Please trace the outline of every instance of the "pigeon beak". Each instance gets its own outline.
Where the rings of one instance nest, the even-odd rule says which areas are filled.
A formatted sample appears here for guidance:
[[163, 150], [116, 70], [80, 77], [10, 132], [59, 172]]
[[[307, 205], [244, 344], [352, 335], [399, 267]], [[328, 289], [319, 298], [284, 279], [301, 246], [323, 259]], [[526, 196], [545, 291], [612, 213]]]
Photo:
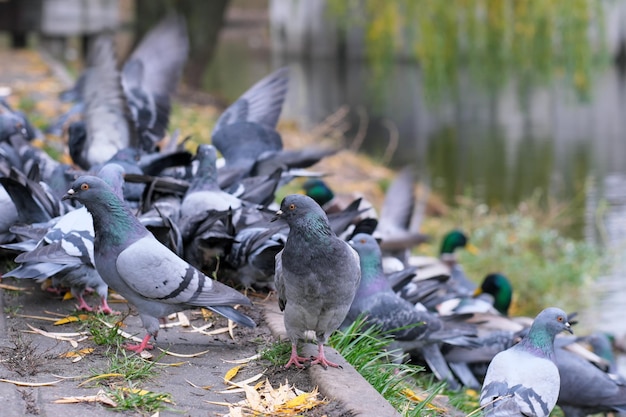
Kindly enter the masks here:
[[566, 322], [565, 325], [565, 330], [569, 332], [571, 334], [573, 334], [573, 330], [571, 328], [571, 324], [568, 322]]
[[67, 194], [63, 195], [62, 200], [65, 200], [70, 199], [74, 197], [75, 191], [73, 189], [69, 189], [66, 193]]
[[269, 221], [273, 222], [279, 219], [282, 214], [283, 214], [283, 211], [279, 209], [275, 214], [275, 216]]

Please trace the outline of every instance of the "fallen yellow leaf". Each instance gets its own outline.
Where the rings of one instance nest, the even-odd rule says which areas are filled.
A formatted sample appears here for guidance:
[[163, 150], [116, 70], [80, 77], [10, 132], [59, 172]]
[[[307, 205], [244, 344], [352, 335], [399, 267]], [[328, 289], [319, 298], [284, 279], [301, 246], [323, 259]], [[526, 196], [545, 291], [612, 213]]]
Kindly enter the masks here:
[[[145, 390], [144, 389], [134, 388], [123, 387], [119, 390], [140, 396], [150, 395], [148, 394], [155, 394], [151, 391]], [[172, 403], [172, 401], [168, 399], [166, 394], [158, 394], [158, 399], [164, 402], [171, 403]]]
[[234, 367], [233, 367], [227, 371], [224, 377], [225, 382], [231, 381], [237, 374], [239, 371], [244, 365], [242, 364], [243, 365], [238, 365]]
[[117, 407], [117, 403], [111, 398], [102, 391], [99, 391], [96, 395], [86, 396], [81, 396], [63, 397], [52, 402], [59, 404], [65, 404], [88, 403], [96, 402], [113, 407]]
[[6, 379], [0, 379], [0, 382], [4, 382], [13, 384], [19, 386], [33, 387], [37, 387], [50, 386], [62, 381], [62, 379], [56, 380], [57, 381], [45, 382], [38, 383], [34, 382], [28, 382], [18, 381]]
[[79, 387], [85, 385], [90, 382], [102, 379], [111, 378], [115, 378], [124, 377], [124, 375], [120, 373], [104, 373], [106, 374], [101, 374], [88, 379], [84, 381], [77, 385]]
[[23, 288], [6, 284], [0, 284], [0, 288], [2, 289], [14, 291], [22, 291], [25, 289]]
[[76, 351], [70, 351], [59, 355], [60, 357], [69, 358], [81, 357], [91, 353], [94, 351], [94, 348], [86, 348]]
[[62, 325], [75, 322], [82, 321], [88, 319], [88, 315], [84, 314], [81, 314], [77, 316], [68, 316], [58, 320], [53, 323], [53, 325]]

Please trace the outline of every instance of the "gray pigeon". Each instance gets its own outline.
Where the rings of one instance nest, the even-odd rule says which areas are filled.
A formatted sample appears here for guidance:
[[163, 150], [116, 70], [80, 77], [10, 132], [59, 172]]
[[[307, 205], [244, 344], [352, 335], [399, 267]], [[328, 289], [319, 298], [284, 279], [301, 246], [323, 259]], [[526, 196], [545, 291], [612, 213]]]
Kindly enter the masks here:
[[279, 298], [279, 307], [284, 313], [284, 322], [292, 347], [291, 356], [285, 367], [289, 368], [292, 364], [299, 368], [303, 366], [302, 362], [308, 359], [297, 355], [297, 344], [299, 339], [304, 339], [306, 331], [311, 330], [315, 332], [318, 345], [318, 355], [310, 364], [335, 367], [339, 366], [327, 360], [324, 354], [324, 345], [333, 331], [337, 329], [345, 318], [360, 282], [361, 276], [358, 255], [346, 242], [338, 238], [330, 228], [328, 219], [322, 208], [310, 197], [294, 194], [284, 198], [274, 220], [280, 218], [285, 220], [290, 228], [284, 249], [276, 255], [276, 265], [275, 282]]
[[[579, 344], [558, 337], [556, 344], [556, 362], [560, 375], [560, 390], [557, 404], [561, 409], [566, 417], [582, 417], [593, 414], [613, 412], [626, 413], [626, 385], [622, 376], [613, 372], [617, 371], [610, 367], [610, 362], [606, 362], [608, 369], [604, 370], [595, 362], [589, 360], [577, 353], [571, 347]], [[597, 334], [590, 336], [591, 343], [602, 341]]]
[[570, 324], [566, 313], [560, 309], [552, 307], [545, 309], [537, 315], [528, 333], [519, 343], [508, 349], [497, 354], [490, 363], [483, 384], [480, 397], [480, 404], [484, 409], [484, 416], [528, 416], [547, 417], [555, 406], [559, 395], [560, 385], [559, 371], [555, 362], [554, 338], [557, 334], [565, 330], [571, 332]]
[[82, 132], [81, 139], [71, 138], [71, 154], [77, 158], [74, 162], [82, 168], [87, 169], [94, 165], [104, 163], [114, 156], [120, 149], [136, 145], [137, 139], [129, 116], [127, 112], [127, 107], [120, 80], [113, 38], [107, 34], [100, 34], [94, 41], [90, 54], [88, 58], [91, 65], [87, 74], [84, 87], [84, 98], [85, 102], [84, 119], [86, 131]]
[[154, 152], [157, 144], [165, 136], [169, 122], [171, 107], [170, 101], [181, 75], [183, 67], [187, 59], [189, 44], [186, 25], [184, 18], [175, 14], [170, 14], [146, 34], [125, 63], [121, 75], [121, 82], [132, 118], [139, 137], [139, 147], [146, 152]]
[[159, 329], [159, 319], [176, 312], [195, 307], [206, 307], [244, 326], [254, 327], [255, 323], [250, 318], [234, 309], [233, 305], [241, 304], [250, 305], [249, 299], [237, 291], [206, 276], [159, 242], [138, 220], [125, 203], [121, 201], [103, 180], [92, 176], [81, 176], [76, 180], [63, 198], [77, 200], [86, 206], [93, 218], [95, 235], [94, 246], [96, 268], [106, 283], [137, 308], [147, 334], [139, 345], [127, 345], [128, 349], [140, 352], [149, 347], [148, 342], [151, 336], [156, 337]]
[[180, 219], [179, 226], [185, 240], [191, 240], [193, 233], [197, 231], [199, 223], [205, 220], [209, 213], [216, 212], [220, 212], [227, 213], [230, 209], [234, 211], [237, 217], [240, 216], [238, 212], [242, 205], [242, 201], [231, 194], [220, 189], [218, 183], [216, 162], [217, 158], [217, 150], [213, 145], [202, 144], [198, 146], [196, 157], [198, 164], [198, 168], [182, 201], [180, 209]]
[[[100, 297], [101, 302], [99, 310], [108, 314], [113, 312], [107, 303], [108, 287], [95, 269], [93, 248], [94, 234], [92, 217], [85, 207], [81, 207], [52, 220], [52, 224], [42, 238], [36, 241], [32, 239], [4, 246], [11, 249], [23, 251], [14, 260], [21, 264], [15, 269], [4, 275], [8, 277], [35, 279], [41, 281], [51, 277], [53, 281], [53, 288], [64, 287], [70, 288], [72, 294], [79, 302], [76, 309], [80, 310], [93, 311], [82, 296], [87, 288], [94, 289]], [[122, 192], [124, 169], [118, 164], [106, 164], [98, 171], [98, 176], [111, 186], [112, 190], [121, 198]]]
[[360, 232], [352, 238], [349, 243], [359, 253], [362, 279], [345, 321], [342, 327], [352, 324], [359, 316], [364, 315], [366, 323], [376, 325], [386, 334], [393, 336], [396, 345], [403, 350], [416, 350], [439, 379], [447, 381], [450, 389], [460, 388], [440, 350], [441, 343], [446, 342], [461, 346], [471, 345], [471, 339], [466, 336], [475, 336], [475, 329], [446, 323], [434, 314], [429, 312], [422, 306], [416, 306], [402, 298], [393, 291], [389, 281], [383, 272], [381, 247], [372, 235]]

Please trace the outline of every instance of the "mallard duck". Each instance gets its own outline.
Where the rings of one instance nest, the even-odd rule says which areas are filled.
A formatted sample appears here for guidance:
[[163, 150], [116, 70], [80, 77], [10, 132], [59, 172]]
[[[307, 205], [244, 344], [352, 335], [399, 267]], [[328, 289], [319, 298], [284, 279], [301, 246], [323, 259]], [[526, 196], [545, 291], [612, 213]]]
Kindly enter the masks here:
[[491, 273], [485, 276], [480, 286], [475, 289], [474, 293], [470, 296], [464, 296], [447, 299], [436, 306], [436, 310], [442, 315], [470, 313], [487, 313], [500, 314], [504, 316], [508, 316], [508, 311], [512, 301], [513, 287], [511, 283], [507, 277], [500, 273]]
[[408, 257], [408, 265], [418, 267], [417, 276], [407, 283], [403, 282], [396, 283], [394, 290], [399, 291], [402, 297], [412, 302], [417, 302], [419, 298], [423, 296], [423, 281], [434, 279], [441, 282], [440, 288], [434, 294], [430, 293], [430, 301], [424, 304], [429, 308], [434, 309], [436, 305], [448, 299], [460, 297], [471, 297], [476, 290], [477, 285], [466, 277], [462, 267], [457, 261], [456, 250], [462, 248], [474, 254], [478, 253], [478, 249], [470, 243], [466, 234], [460, 230], [455, 229], [445, 235], [441, 247], [439, 257], [417, 256]]

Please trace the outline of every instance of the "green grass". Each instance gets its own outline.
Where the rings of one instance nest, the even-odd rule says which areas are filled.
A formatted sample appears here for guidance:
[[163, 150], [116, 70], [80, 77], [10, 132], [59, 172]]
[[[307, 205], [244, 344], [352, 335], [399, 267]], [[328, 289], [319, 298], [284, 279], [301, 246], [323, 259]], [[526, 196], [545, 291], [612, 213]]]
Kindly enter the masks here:
[[108, 396], [114, 400], [117, 404], [113, 409], [117, 411], [127, 411], [131, 410], [137, 412], [142, 415], [152, 415], [156, 412], [168, 408], [168, 404], [171, 404], [171, 395], [166, 393], [157, 393], [144, 390], [137, 388], [131, 384], [127, 387], [115, 387], [106, 391]]
[[268, 361], [275, 366], [281, 366], [287, 363], [289, 359], [291, 351], [291, 344], [287, 341], [281, 342], [275, 342], [268, 347], [260, 351], [261, 359]]
[[[82, 325], [81, 328], [88, 331], [91, 335], [95, 344], [101, 346], [112, 346], [118, 348], [126, 341], [124, 337], [120, 335], [118, 331], [123, 321], [123, 318], [118, 316], [101, 313], [94, 313], [89, 315], [87, 319], [82, 321]], [[107, 323], [113, 326], [111, 327], [107, 326]]]
[[458, 250], [458, 258], [469, 278], [478, 284], [489, 272], [501, 272], [511, 280], [514, 288], [514, 297], [511, 314], [533, 316], [547, 306], [558, 306], [569, 311], [578, 310], [585, 307], [583, 294], [596, 279], [608, 270], [610, 254], [605, 253], [597, 246], [583, 241], [568, 237], [564, 231], [568, 226], [569, 217], [562, 204], [545, 207], [536, 199], [531, 199], [519, 208], [508, 212], [493, 210], [470, 201], [450, 210], [444, 217], [426, 219], [422, 230], [432, 235], [436, 243], [419, 249], [429, 255], [436, 255], [439, 243], [444, 234], [454, 228], [461, 228], [467, 233], [471, 242], [481, 251], [475, 256], [463, 250]]
[[416, 391], [416, 381], [423, 375], [424, 367], [407, 363], [391, 363], [389, 359], [398, 353], [394, 351], [388, 351], [392, 338], [382, 333], [375, 327], [368, 327], [363, 325], [363, 320], [357, 320], [348, 328], [344, 331], [337, 331], [331, 336], [329, 343], [397, 410], [404, 416], [410, 417], [425, 416], [443, 416], [447, 414], [447, 409], [432, 404], [433, 398], [443, 392], [445, 382], [432, 382], [423, 390], [427, 393], [417, 401], [408, 393]]

